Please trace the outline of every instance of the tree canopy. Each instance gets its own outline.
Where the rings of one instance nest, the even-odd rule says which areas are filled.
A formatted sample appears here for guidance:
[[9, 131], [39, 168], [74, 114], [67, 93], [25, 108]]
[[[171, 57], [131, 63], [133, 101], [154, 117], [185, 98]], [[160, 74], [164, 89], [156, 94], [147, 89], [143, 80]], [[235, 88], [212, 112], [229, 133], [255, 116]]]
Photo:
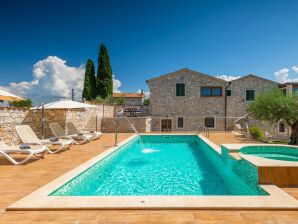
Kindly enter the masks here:
[[284, 94], [280, 89], [277, 88], [264, 92], [257, 96], [255, 101], [250, 103], [248, 108], [248, 112], [251, 112], [254, 117], [260, 120], [266, 121], [272, 124], [277, 124], [281, 120], [291, 127], [292, 132], [290, 138], [289, 144], [298, 144], [298, 94], [288, 95]]
[[86, 66], [84, 82], [84, 86], [83, 90], [82, 97], [83, 98], [87, 100], [91, 100], [95, 99], [96, 95], [96, 85], [95, 70], [93, 61], [90, 59], [88, 59], [87, 62]]
[[108, 53], [107, 49], [103, 44], [100, 46], [100, 50], [98, 60], [97, 78], [96, 82], [97, 96], [98, 96], [103, 99], [107, 98], [107, 97], [112, 95], [113, 91], [113, 83], [112, 70]]

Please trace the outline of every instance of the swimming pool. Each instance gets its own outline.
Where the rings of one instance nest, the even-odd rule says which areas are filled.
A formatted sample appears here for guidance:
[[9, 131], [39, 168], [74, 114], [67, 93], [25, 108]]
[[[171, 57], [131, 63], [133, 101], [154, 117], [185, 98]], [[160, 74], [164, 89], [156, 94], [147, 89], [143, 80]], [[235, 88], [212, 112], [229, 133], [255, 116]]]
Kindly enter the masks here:
[[275, 160], [292, 161], [297, 161], [298, 163], [298, 149], [297, 147], [277, 146], [246, 146], [248, 147], [243, 147], [240, 151], [241, 153], [251, 155], [257, 156], [261, 157]]
[[144, 135], [139, 138], [135, 138], [75, 177], [51, 193], [50, 196], [142, 196], [165, 195], [165, 196], [198, 195], [266, 195], [267, 193], [257, 186], [253, 187], [245, 182], [242, 178], [225, 165], [218, 154], [207, 144], [197, 136], [193, 135]]

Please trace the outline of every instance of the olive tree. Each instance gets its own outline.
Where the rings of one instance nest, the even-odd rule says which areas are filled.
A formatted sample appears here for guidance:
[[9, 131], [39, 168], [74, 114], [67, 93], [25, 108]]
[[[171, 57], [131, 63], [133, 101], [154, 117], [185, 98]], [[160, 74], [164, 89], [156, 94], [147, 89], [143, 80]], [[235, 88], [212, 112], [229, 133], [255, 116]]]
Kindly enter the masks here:
[[280, 89], [276, 88], [277, 89], [272, 89], [262, 93], [257, 96], [255, 101], [250, 103], [248, 107], [248, 112], [251, 112], [252, 116], [260, 120], [268, 122], [272, 124], [277, 124], [281, 120], [291, 127], [291, 132], [289, 144], [293, 145], [298, 144], [298, 94], [288, 95], [284, 94]]

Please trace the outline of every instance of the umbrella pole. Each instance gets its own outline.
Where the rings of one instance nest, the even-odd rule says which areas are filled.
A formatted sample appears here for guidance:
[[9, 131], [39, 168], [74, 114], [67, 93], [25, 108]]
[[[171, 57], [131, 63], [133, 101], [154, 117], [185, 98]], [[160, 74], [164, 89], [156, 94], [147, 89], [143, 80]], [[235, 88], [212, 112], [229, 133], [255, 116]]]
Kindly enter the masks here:
[[44, 140], [44, 103], [42, 106], [42, 118], [41, 122], [42, 120], [41, 124], [42, 123], [41, 127], [42, 131], [42, 140]]
[[118, 118], [119, 120], [118, 116], [116, 116], [115, 129], [115, 142], [114, 146], [117, 146], [118, 142]]

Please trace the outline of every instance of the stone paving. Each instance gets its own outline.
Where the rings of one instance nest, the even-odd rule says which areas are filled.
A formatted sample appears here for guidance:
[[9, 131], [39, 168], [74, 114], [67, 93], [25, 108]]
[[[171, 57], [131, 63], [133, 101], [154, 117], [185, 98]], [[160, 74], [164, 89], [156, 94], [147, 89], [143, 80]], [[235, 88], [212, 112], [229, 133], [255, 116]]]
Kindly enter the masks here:
[[[298, 211], [292, 211], [230, 211], [214, 210], [216, 211], [204, 210], [101, 210], [79, 211], [10, 211], [8, 212], [4, 210], [8, 205], [16, 201], [81, 164], [112, 146], [114, 142], [114, 134], [103, 134], [101, 139], [85, 145], [77, 146], [72, 146], [71, 150], [65, 151], [55, 155], [46, 155], [45, 159], [35, 161], [33, 158], [28, 164], [21, 166], [13, 166], [8, 163], [2, 158], [0, 158], [0, 223], [44, 223], [48, 224], [52, 223], [74, 223], [72, 224], [91, 223], [161, 223], [165, 224], [178, 223], [192, 224], [197, 223], [209, 224], [214, 223], [267, 223], [274, 224], [278, 223], [291, 224], [298, 223]], [[238, 143], [248, 141], [242, 137], [236, 137], [231, 133], [210, 133], [210, 139], [217, 144], [226, 143]], [[286, 191], [298, 199], [298, 192], [297, 188], [287, 188]], [[123, 140], [132, 135], [130, 134], [119, 134], [119, 141]]]

